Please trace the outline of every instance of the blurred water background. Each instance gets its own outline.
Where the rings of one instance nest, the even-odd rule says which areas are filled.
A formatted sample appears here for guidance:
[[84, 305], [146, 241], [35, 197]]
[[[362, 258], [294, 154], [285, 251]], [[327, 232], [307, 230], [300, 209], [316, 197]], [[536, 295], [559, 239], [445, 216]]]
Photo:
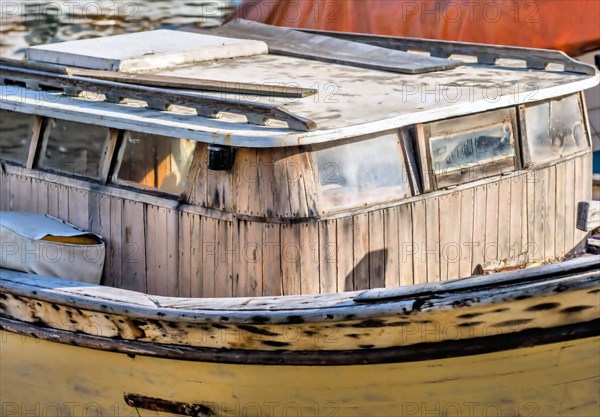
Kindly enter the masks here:
[[43, 1], [22, 0], [18, 1], [0, 0], [0, 56], [11, 58], [23, 58], [26, 46], [80, 39], [162, 28], [209, 27], [218, 26], [233, 10], [240, 0], [136, 0], [126, 1], [104, 0], [89, 1], [85, 0]]

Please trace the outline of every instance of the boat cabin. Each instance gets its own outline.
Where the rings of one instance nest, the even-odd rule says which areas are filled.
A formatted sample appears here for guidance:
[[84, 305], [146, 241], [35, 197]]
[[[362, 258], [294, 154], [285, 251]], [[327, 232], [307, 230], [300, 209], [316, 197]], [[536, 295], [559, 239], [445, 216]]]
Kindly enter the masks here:
[[180, 297], [223, 297], [321, 294], [431, 282], [560, 260], [575, 254], [586, 233], [575, 228], [578, 203], [591, 199], [592, 170], [590, 134], [582, 91], [599, 83], [597, 71], [558, 52], [361, 35], [339, 39], [334, 34], [301, 32], [237, 21], [211, 34], [155, 31], [28, 48], [26, 61], [1, 60], [0, 210], [46, 213], [101, 236], [107, 247], [101, 284], [153, 294]]

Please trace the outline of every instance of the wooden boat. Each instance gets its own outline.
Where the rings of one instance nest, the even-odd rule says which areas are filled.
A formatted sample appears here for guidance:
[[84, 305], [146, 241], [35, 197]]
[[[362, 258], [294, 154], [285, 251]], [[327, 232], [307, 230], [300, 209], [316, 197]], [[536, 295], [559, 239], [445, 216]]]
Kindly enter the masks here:
[[0, 61], [2, 125], [0, 209], [51, 215], [102, 237], [106, 246], [101, 285], [5, 269], [0, 269], [0, 391], [1, 415], [282, 416], [592, 416], [598, 414], [600, 374], [599, 256], [588, 253], [588, 236], [598, 226], [597, 207], [591, 201], [591, 138], [582, 91], [599, 83], [596, 70], [553, 51], [370, 36], [315, 35], [240, 21], [215, 31], [218, 36], [159, 31], [30, 48], [27, 62]]

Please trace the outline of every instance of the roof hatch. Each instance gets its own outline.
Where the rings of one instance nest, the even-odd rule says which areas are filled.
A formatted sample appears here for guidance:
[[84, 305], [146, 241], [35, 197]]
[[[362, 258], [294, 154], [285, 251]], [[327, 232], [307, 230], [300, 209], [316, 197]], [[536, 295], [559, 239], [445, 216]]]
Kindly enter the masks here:
[[257, 40], [249, 40], [170, 30], [155, 30], [107, 37], [80, 40], [30, 47], [26, 52], [29, 61], [64, 65], [91, 69], [128, 72], [138, 72], [164, 69], [182, 65], [189, 65], [200, 62], [264, 54], [268, 53], [267, 43]]

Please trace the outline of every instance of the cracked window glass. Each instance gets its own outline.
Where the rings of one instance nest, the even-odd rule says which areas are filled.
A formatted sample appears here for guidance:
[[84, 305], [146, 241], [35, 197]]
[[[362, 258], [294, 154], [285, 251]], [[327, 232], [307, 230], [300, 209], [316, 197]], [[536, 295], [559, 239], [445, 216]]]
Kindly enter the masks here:
[[507, 108], [502, 110], [436, 122], [430, 124], [430, 148], [432, 164], [432, 168], [435, 174], [446, 173], [506, 159], [515, 156], [513, 131], [510, 112]]
[[313, 155], [316, 166], [315, 172], [318, 177], [319, 191], [319, 201], [321, 209], [325, 211], [364, 205], [371, 203], [400, 198], [410, 195], [411, 191], [400, 143], [398, 131], [394, 131], [382, 134], [370, 135], [360, 139], [355, 139], [326, 146], [315, 146]]
[[586, 135], [584, 121], [580, 107], [578, 95], [572, 95], [568, 97], [539, 104], [530, 105], [525, 108], [525, 120], [527, 140], [531, 162], [538, 163], [552, 161], [585, 149], [589, 146]]

